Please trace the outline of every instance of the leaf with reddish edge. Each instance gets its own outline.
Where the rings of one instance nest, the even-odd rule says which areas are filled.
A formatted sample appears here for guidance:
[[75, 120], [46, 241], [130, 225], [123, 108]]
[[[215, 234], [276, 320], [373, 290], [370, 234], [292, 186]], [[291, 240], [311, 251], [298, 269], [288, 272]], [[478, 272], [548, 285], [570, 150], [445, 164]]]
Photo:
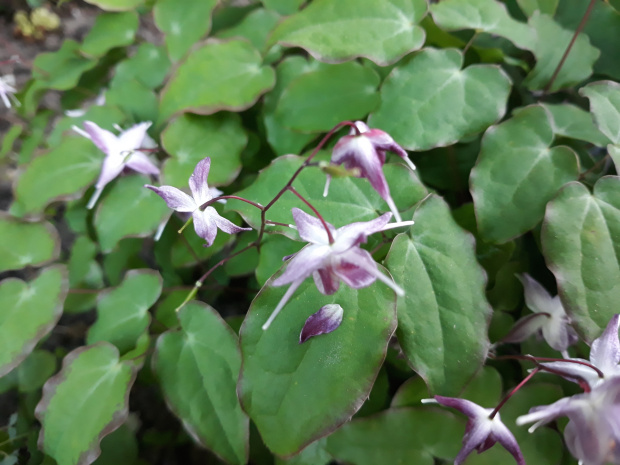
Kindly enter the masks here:
[[548, 267], [556, 277], [559, 294], [567, 312], [572, 319], [576, 330], [588, 342], [599, 336], [613, 315], [618, 312], [618, 303], [620, 299], [620, 241], [616, 238], [620, 237], [620, 177], [605, 176], [595, 184], [592, 194], [582, 183], [574, 182], [567, 184], [547, 207], [541, 235], [543, 253]]
[[51, 456], [60, 464], [87, 465], [93, 462], [101, 453], [100, 446], [101, 439], [109, 434], [125, 422], [128, 415], [128, 407], [129, 393], [137, 372], [137, 367], [130, 361], [120, 361], [117, 348], [106, 342], [100, 342], [94, 345], [81, 347], [71, 352], [65, 357], [61, 371], [45, 383], [41, 400], [35, 409], [35, 415], [42, 425], [38, 445], [45, 453]]
[[64, 299], [68, 288], [68, 281], [66, 267], [57, 265], [44, 269], [34, 280], [27, 282], [14, 278], [9, 278], [0, 282], [0, 335], [0, 377], [6, 374], [21, 363], [32, 351], [38, 342], [54, 328], [62, 313]]
[[241, 364], [237, 336], [218, 313], [204, 303], [191, 301], [177, 313], [181, 327], [180, 331], [171, 330], [161, 335], [158, 339], [152, 367], [157, 373], [168, 406], [183, 423], [184, 427], [197, 442], [211, 450], [228, 463], [242, 465], [248, 461], [249, 420], [242, 410], [236, 395], [236, 383]]
[[[238, 386], [238, 392], [244, 409], [255, 423], [266, 445], [279, 456], [291, 456], [315, 440], [330, 433], [349, 419], [361, 406], [368, 396], [385, 357], [388, 343], [395, 329], [395, 295], [384, 283], [376, 282], [367, 288], [355, 290], [343, 284], [333, 296], [320, 294], [311, 278], [304, 281], [266, 332], [261, 328], [285, 292], [288, 286], [272, 287], [271, 278], [253, 301], [240, 332], [243, 364]], [[346, 317], [337, 331], [318, 338], [313, 338], [302, 345], [298, 343], [299, 332], [307, 319], [316, 309], [327, 304], [341, 304], [346, 311]]]
[[414, 214], [415, 225], [410, 228], [408, 234], [401, 234], [396, 237], [387, 256], [386, 263], [395, 280], [405, 291], [405, 296], [398, 300], [398, 327], [397, 336], [409, 364], [426, 382], [431, 393], [452, 396], [456, 396], [483, 364], [486, 358], [489, 346], [487, 330], [492, 310], [485, 296], [486, 276], [476, 257], [473, 237], [457, 225], [447, 204], [439, 196], [431, 195], [420, 204]]

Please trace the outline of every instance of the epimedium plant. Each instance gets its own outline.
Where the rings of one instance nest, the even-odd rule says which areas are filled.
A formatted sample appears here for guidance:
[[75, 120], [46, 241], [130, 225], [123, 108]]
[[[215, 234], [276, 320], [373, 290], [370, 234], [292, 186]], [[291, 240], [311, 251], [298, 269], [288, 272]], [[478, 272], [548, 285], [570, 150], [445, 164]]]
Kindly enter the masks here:
[[[14, 120], [0, 147], [4, 165], [17, 167], [10, 208], [0, 215], [0, 342], [0, 386], [12, 413], [0, 435], [1, 463], [61, 464], [147, 463], [167, 452], [184, 464], [193, 442], [213, 452], [209, 463], [304, 464], [351, 463], [586, 464], [620, 463], [619, 387], [620, 179], [615, 175], [620, 158], [620, 3], [594, 0], [576, 6], [568, 0], [263, 0], [238, 4], [210, 1], [87, 0], [102, 10], [81, 43], [67, 38], [56, 52], [39, 54], [32, 64], [32, 79], [19, 90], [10, 75], [0, 78], [0, 98]], [[63, 113], [41, 108], [41, 97], [50, 90], [59, 92]], [[164, 43], [144, 41], [139, 25], [153, 19]]]

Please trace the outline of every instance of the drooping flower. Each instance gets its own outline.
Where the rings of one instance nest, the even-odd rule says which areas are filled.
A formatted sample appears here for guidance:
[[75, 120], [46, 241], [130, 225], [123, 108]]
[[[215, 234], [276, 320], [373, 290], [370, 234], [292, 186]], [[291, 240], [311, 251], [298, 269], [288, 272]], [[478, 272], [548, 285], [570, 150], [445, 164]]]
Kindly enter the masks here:
[[503, 338], [501, 342], [520, 342], [537, 332], [541, 332], [546, 342], [553, 348], [565, 354], [568, 347], [578, 341], [577, 333], [570, 324], [570, 320], [558, 296], [552, 297], [545, 288], [528, 274], [517, 275], [523, 285], [526, 305], [534, 313], [526, 316], [517, 321], [507, 336]]
[[14, 95], [17, 91], [15, 87], [15, 80], [14, 76], [10, 74], [11, 75], [0, 76], [0, 98], [8, 109], [12, 107], [11, 102], [13, 102], [17, 106], [21, 105]]
[[561, 399], [554, 403], [546, 406], [533, 407], [528, 414], [518, 417], [516, 421], [518, 425], [535, 423], [528, 431], [533, 432], [536, 428], [549, 422], [561, 416], [567, 416], [570, 420], [564, 431], [564, 436], [568, 449], [579, 461], [580, 465], [591, 465], [620, 464], [620, 378], [616, 377], [598, 385], [588, 392]]
[[353, 223], [337, 229], [327, 222], [333, 241], [331, 243], [323, 222], [297, 208], [293, 208], [292, 212], [300, 238], [310, 243], [291, 258], [286, 269], [272, 284], [276, 286], [291, 284], [288, 289], [263, 327], [267, 329], [273, 320], [296, 290], [306, 278], [312, 275], [319, 291], [329, 296], [337, 291], [341, 280], [354, 289], [366, 287], [378, 279], [386, 284], [399, 295], [404, 295], [404, 291], [390, 279], [377, 269], [377, 265], [369, 252], [359, 247], [370, 234], [398, 227], [412, 225], [413, 221], [388, 224], [392, 213], [386, 213], [371, 221]]
[[232, 234], [252, 229], [240, 227], [219, 215], [215, 208], [208, 206], [202, 211], [201, 206], [213, 199], [213, 192], [209, 187], [207, 181], [211, 161], [208, 156], [197, 164], [193, 173], [188, 180], [192, 196], [172, 186], [160, 186], [144, 185], [162, 197], [169, 207], [178, 212], [192, 213], [194, 226], [196, 233], [207, 242], [208, 246], [212, 245], [217, 233], [218, 228], [227, 233]]
[[[620, 321], [620, 314], [617, 314], [612, 317], [602, 335], [593, 341], [590, 350], [590, 362], [579, 358], [566, 359], [583, 363], [573, 363], [566, 361], [559, 361], [543, 363], [542, 365], [551, 369], [555, 372], [572, 381], [577, 382], [585, 381], [591, 389], [613, 378], [620, 378], [620, 343], [618, 332]], [[592, 365], [601, 372], [603, 376], [598, 372], [587, 365]]]
[[159, 176], [159, 169], [143, 152], [139, 151], [147, 137], [147, 131], [152, 122], [145, 122], [135, 125], [116, 136], [111, 132], [101, 128], [93, 122], [85, 121], [83, 130], [73, 125], [73, 130], [92, 141], [106, 155], [102, 167], [99, 177], [95, 185], [95, 191], [86, 208], [92, 209], [106, 185], [120, 174], [126, 167], [143, 174]]
[[458, 465], [462, 463], [470, 453], [476, 450], [481, 453], [487, 450], [498, 442], [514, 457], [518, 465], [525, 465], [526, 463], [521, 452], [518, 444], [514, 436], [510, 431], [502, 422], [498, 412], [492, 419], [490, 416], [495, 409], [484, 408], [473, 402], [463, 399], [439, 396], [435, 396], [434, 399], [424, 399], [422, 403], [438, 403], [442, 405], [456, 409], [467, 416], [468, 420], [463, 441], [463, 446], [459, 452], [453, 464]]
[[300, 334], [299, 344], [306, 342], [309, 338], [323, 334], [331, 333], [339, 327], [343, 318], [343, 308], [338, 304], [328, 304], [320, 308], [320, 310], [308, 317]]
[[[361, 177], [367, 178], [372, 186], [387, 203], [397, 222], [401, 221], [399, 213], [392, 199], [388, 185], [382, 170], [386, 157], [386, 151], [392, 152], [404, 159], [411, 169], [416, 169], [409, 159], [407, 153], [401, 146], [397, 144], [389, 134], [379, 129], [370, 129], [363, 121], [355, 121], [356, 130], [352, 129], [349, 135], [342, 137], [335, 146], [332, 153], [331, 161], [335, 164], [344, 164], [347, 169], [358, 169]], [[329, 175], [324, 194], [327, 195], [327, 191], [330, 180]]]

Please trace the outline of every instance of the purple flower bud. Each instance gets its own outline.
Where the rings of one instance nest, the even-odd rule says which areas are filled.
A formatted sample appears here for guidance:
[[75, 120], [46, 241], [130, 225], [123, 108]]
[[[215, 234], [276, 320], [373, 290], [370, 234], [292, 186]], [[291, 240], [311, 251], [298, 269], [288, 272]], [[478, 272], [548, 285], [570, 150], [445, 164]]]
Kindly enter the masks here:
[[343, 318], [343, 308], [337, 304], [329, 304], [324, 306], [317, 312], [310, 316], [306, 321], [300, 335], [300, 344], [306, 342], [309, 338], [323, 334], [331, 333], [339, 327]]

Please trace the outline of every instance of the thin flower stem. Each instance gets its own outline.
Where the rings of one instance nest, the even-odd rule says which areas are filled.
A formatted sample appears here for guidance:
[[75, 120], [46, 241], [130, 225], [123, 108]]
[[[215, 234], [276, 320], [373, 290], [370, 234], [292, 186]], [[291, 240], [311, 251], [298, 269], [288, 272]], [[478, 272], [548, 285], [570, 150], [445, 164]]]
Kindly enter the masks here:
[[607, 162], [607, 161], [610, 157], [609, 153], [607, 153], [604, 157], [597, 162], [591, 167], [590, 168], [579, 175], [579, 180], [580, 180], [584, 179], [587, 175], [595, 171]]
[[585, 13], [582, 18], [572, 38], [554, 72], [552, 76], [542, 92], [545, 94], [547, 94], [552, 86], [565, 62], [578, 36], [584, 28], [587, 22], [597, 0], [590, 0], [590, 2]]
[[540, 371], [541, 367], [537, 367], [512, 390], [505, 396], [495, 408], [489, 416], [490, 419], [493, 419], [506, 402], [517, 392], [536, 374]]
[[220, 200], [226, 199], [230, 199], [239, 200], [252, 205], [262, 211], [264, 210], [264, 207], [258, 203], [249, 200], [238, 196], [232, 195], [223, 195], [214, 198], [206, 202], [199, 207], [201, 210], [211, 205]]
[[201, 271], [205, 272], [205, 270], [200, 258], [199, 258], [197, 254], [192, 247], [188, 240], [183, 234], [179, 234], [183, 242], [190, 253], [194, 259], [198, 264], [201, 270]]
[[463, 49], [462, 54], [465, 55], [466, 53], [472, 45], [474, 41], [478, 36], [479, 35], [479, 31], [475, 31], [475, 32], [467, 43]]
[[330, 245], [334, 243], [334, 239], [328, 225], [322, 216], [314, 206], [306, 199], [300, 194], [296, 190], [293, 186], [288, 186], [288, 190], [290, 191], [306, 204], [315, 214], [321, 222], [327, 234]]
[[266, 220], [266, 224], [280, 226], [286, 227], [294, 229], [298, 229], [295, 226], [290, 224], [272, 221], [270, 220]]

